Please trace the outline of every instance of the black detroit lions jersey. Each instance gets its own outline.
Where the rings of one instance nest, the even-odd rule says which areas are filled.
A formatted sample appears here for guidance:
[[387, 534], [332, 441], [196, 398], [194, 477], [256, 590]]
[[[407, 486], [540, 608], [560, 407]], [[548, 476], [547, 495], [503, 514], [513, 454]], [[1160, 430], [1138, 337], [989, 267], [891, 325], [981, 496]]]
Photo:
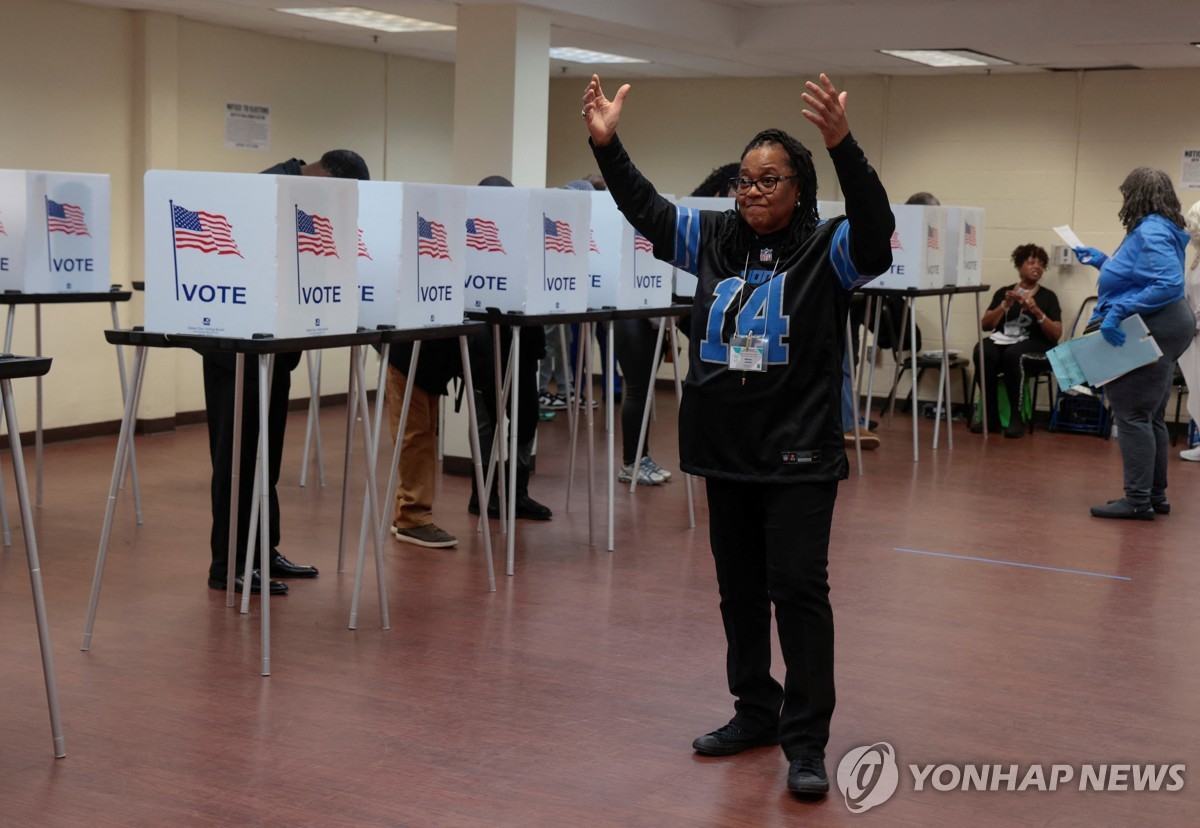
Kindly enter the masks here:
[[[689, 363], [681, 407], [679, 432], [681, 469], [695, 475], [752, 482], [789, 483], [843, 479], [848, 475], [840, 408], [846, 315], [850, 291], [891, 266], [890, 238], [895, 225], [885, 190], [855, 142], [849, 137], [830, 151], [846, 196], [849, 217], [823, 222], [793, 250], [786, 247], [787, 231], [758, 239], [740, 260], [723, 239], [729, 222], [741, 222], [736, 211], [718, 212], [679, 207], [662, 198], [634, 166], [617, 140], [593, 152], [618, 207], [634, 227], [653, 243], [656, 256], [699, 277], [690, 330]], [[730, 369], [729, 350], [733, 334], [765, 336], [765, 372]]]

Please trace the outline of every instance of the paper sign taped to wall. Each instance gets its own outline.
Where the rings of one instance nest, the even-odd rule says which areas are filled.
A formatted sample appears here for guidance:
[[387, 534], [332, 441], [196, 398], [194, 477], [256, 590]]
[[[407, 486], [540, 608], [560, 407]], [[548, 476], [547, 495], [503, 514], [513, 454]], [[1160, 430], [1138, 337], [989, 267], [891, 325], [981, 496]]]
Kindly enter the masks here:
[[233, 102], [226, 102], [225, 146], [229, 149], [250, 149], [265, 150], [269, 148], [270, 106]]
[[1189, 190], [1200, 189], [1200, 148], [1189, 148], [1183, 150], [1180, 182], [1182, 189]]

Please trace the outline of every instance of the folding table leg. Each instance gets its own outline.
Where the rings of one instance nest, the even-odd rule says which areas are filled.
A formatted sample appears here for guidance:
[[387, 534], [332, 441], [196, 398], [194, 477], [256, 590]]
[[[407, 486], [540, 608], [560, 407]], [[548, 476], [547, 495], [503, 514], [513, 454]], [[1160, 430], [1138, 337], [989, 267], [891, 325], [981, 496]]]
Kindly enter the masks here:
[[81, 649], [86, 652], [90, 646], [106, 558], [107, 546], [110, 538], [120, 478], [128, 446], [132, 439], [132, 431], [144, 378], [146, 347], [139, 346], [135, 348], [133, 368], [134, 381], [133, 390], [126, 400], [118, 441], [114, 466], [107, 499], [105, 515], [89, 601]]
[[653, 355], [652, 369], [640, 428], [630, 489], [631, 494], [637, 491], [638, 476], [648, 430], [655, 375], [659, 359], [662, 353], [662, 348], [665, 332], [665, 326], [660, 323]]
[[345, 446], [343, 466], [343, 480], [339, 532], [337, 568], [338, 573], [344, 572], [345, 520], [348, 508], [349, 492], [350, 468], [356, 412], [358, 402], [354, 386], [356, 373], [354, 367], [357, 357], [355, 350], [351, 348], [350, 357], [350, 366], [347, 395], [347, 419], [345, 435]]
[[[129, 450], [128, 467], [130, 471], [134, 501], [136, 525], [143, 525], [143, 516], [135, 446], [135, 441], [131, 440]], [[115, 348], [118, 362], [122, 401], [126, 400], [128, 393], [126, 370], [122, 346], [118, 344]], [[110, 306], [114, 329], [120, 329], [119, 318], [116, 302], [110, 302]], [[120, 485], [123, 489], [125, 475], [123, 471]]]
[[26, 474], [10, 380], [0, 381], [4, 409], [10, 429], [9, 433], [13, 466], [30, 576], [53, 739], [54, 754], [56, 758], [65, 757], [66, 751], [59, 707], [58, 696], [40, 566], [37, 549], [32, 511], [29, 501]]
[[[269, 414], [270, 382], [274, 359], [273, 355], [259, 355], [258, 360], [259, 392], [259, 453], [258, 462], [260, 467], [258, 496], [259, 502], [259, 514], [258, 529], [262, 560], [260, 580], [261, 632], [261, 675], [270, 676], [270, 599], [269, 576], [270, 543], [269, 532], [269, 494], [270, 490], [269, 469]], [[244, 582], [244, 594], [250, 595], [251, 579], [247, 577]], [[255, 528], [252, 522], [251, 531]]]
[[[675, 317], [668, 317], [670, 326], [673, 355], [672, 365], [674, 382], [677, 400], [677, 407], [682, 404], [682, 385], [678, 363], [679, 354], [678, 341], [678, 332]], [[695, 528], [695, 514], [693, 488], [693, 478], [691, 474], [684, 472], [689, 518], [689, 528]]]
[[[484, 492], [485, 488], [477, 415], [474, 396], [473, 380], [469, 358], [467, 336], [459, 336], [460, 352], [464, 373], [465, 394], [468, 402], [469, 431], [477, 491]], [[481, 508], [481, 518], [483, 522], [483, 538], [488, 577], [489, 591], [495, 592], [496, 588], [490, 529], [486, 508]]]
[[245, 353], [238, 352], [235, 357], [235, 368], [231, 476], [229, 516], [229, 531], [227, 544], [226, 595], [226, 607], [233, 607], [235, 603], [236, 552], [238, 543], [238, 534], [242, 424], [243, 418]]

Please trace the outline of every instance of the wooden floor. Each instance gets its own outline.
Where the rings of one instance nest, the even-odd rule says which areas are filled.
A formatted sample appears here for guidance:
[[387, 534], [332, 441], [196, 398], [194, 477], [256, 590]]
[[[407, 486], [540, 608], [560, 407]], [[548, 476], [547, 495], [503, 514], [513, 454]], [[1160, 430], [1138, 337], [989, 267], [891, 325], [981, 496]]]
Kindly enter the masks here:
[[[22, 539], [0, 553], [0, 817], [2, 825], [614, 825], [1194, 825], [1200, 809], [1200, 613], [1200, 464], [1172, 461], [1171, 515], [1146, 524], [1091, 519], [1087, 506], [1120, 495], [1117, 443], [1040, 431], [1022, 440], [983, 439], [957, 428], [955, 450], [930, 451], [932, 421], [922, 421], [922, 459], [913, 464], [908, 419], [881, 428], [884, 444], [840, 490], [831, 558], [839, 699], [828, 756], [831, 773], [850, 749], [884, 740], [895, 747], [903, 770], [893, 799], [863, 815], [852, 815], [836, 790], [821, 803], [795, 801], [784, 792], [786, 762], [775, 748], [720, 760], [695, 756], [689, 742], [731, 715], [701, 482], [697, 485], [697, 528], [688, 529], [682, 475], [665, 486], [616, 493], [617, 551], [589, 545], [583, 470], [566, 512], [565, 416], [542, 425], [533, 494], [556, 509], [552, 523], [518, 525], [516, 577], [505, 577], [497, 534], [498, 591], [487, 593], [482, 546], [466, 512], [467, 480], [442, 478], [436, 520], [462, 539], [456, 550], [427, 550], [387, 540], [391, 630], [379, 630], [373, 575], [368, 576], [359, 631], [347, 630], [353, 576], [336, 571], [344, 408], [323, 411], [328, 484], [298, 488], [304, 415], [293, 415], [281, 488], [285, 555], [323, 571], [273, 603], [273, 675], [259, 677], [259, 612], [242, 617], [206, 586], [209, 521], [207, 435], [203, 425], [138, 441], [146, 524], [135, 528], [129, 492], [121, 495], [91, 652], [79, 648], [116, 440], [98, 439], [46, 447], [45, 504], [36, 516], [68, 750], [67, 759], [53, 758]], [[1187, 763], [1182, 792], [916, 792], [906, 766], [931, 764], [1020, 764]], [[672, 399], [663, 393], [653, 455], [677, 470]], [[4, 454], [5, 479], [16, 524], [9, 458]]]

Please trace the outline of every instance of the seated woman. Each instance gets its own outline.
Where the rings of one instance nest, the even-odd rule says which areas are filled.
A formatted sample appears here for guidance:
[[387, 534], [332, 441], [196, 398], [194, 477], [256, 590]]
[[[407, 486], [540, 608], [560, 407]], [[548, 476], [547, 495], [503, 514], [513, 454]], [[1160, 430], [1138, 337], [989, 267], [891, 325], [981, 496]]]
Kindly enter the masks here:
[[[1060, 304], [1054, 292], [1040, 284], [1048, 259], [1047, 251], [1035, 244], [1025, 244], [1017, 247], [1011, 254], [1012, 261], [1018, 272], [1019, 281], [996, 291], [991, 304], [980, 320], [984, 331], [994, 331], [983, 343], [983, 365], [977, 347], [974, 354], [976, 377], [983, 377], [987, 406], [987, 425], [989, 430], [1000, 431], [997, 395], [997, 376], [1002, 373], [1012, 414], [1009, 425], [1004, 431], [1005, 437], [1014, 438], [1024, 436], [1024, 425], [1022, 415], [1024, 378], [1020, 358], [1027, 353], [1043, 354], [1056, 345], [1062, 333]], [[982, 432], [982, 424], [976, 421], [970, 429], [977, 433]]]

